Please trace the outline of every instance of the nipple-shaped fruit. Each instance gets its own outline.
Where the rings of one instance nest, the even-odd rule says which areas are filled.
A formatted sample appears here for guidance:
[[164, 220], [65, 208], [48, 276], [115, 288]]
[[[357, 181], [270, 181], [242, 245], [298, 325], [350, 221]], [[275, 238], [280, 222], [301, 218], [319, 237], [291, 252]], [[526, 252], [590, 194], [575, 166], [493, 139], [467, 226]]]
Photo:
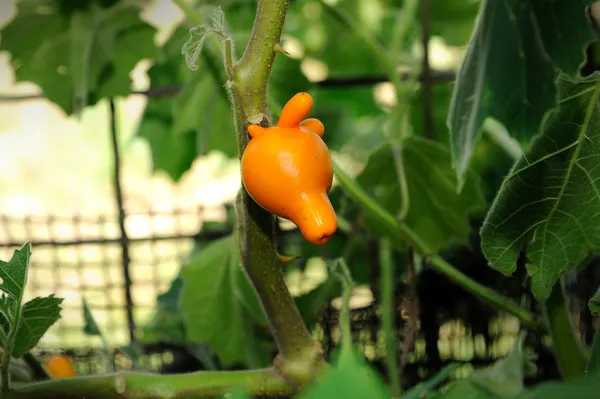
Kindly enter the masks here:
[[326, 243], [336, 231], [337, 227], [336, 215], [327, 195], [331, 188], [333, 176], [333, 167], [329, 150], [321, 138], [324, 132], [324, 125], [318, 120], [313, 118], [305, 119], [313, 105], [312, 97], [306, 93], [297, 93], [284, 107], [277, 125], [267, 128], [256, 125], [250, 125], [247, 130], [252, 138], [246, 147], [241, 160], [241, 172], [243, 185], [251, 197], [263, 208], [276, 215], [289, 220], [296, 224], [305, 238], [316, 246]]

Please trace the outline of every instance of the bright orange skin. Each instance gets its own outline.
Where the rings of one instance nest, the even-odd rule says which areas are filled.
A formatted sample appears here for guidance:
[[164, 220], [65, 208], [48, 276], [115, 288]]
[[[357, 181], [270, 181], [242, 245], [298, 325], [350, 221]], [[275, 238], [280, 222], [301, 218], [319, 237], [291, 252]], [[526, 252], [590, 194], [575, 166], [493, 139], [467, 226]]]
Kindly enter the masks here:
[[320, 245], [326, 243], [337, 230], [336, 215], [327, 195], [331, 188], [333, 177], [333, 168], [332, 161], [328, 148], [321, 138], [324, 131], [324, 125], [315, 118], [304, 119], [313, 107], [312, 97], [306, 93], [297, 93], [286, 105], [276, 126], [266, 128], [256, 125], [249, 125], [248, 130], [252, 138], [246, 147], [241, 160], [242, 182], [249, 195], [262, 207], [271, 213], [291, 221], [298, 226], [304, 237], [313, 244]]
[[66, 378], [73, 377], [77, 375], [76, 371], [73, 365], [69, 359], [65, 357], [60, 355], [56, 355], [49, 359], [46, 365], [46, 369], [49, 375], [53, 378]]

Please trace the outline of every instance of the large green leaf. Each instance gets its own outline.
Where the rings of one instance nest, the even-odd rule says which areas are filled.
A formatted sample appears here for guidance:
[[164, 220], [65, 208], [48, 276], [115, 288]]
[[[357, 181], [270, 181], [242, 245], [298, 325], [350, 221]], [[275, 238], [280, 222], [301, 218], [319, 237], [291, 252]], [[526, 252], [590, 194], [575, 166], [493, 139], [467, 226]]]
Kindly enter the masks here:
[[599, 75], [597, 74], [580, 81], [573, 81], [565, 76], [560, 79], [560, 107], [550, 114], [541, 128], [541, 133], [533, 140], [531, 148], [514, 166], [504, 181], [484, 222], [481, 232], [482, 248], [491, 266], [509, 276], [516, 270], [516, 262], [522, 249], [527, 248], [527, 269], [532, 278], [532, 291], [536, 298], [543, 299], [548, 297], [557, 279], [567, 271], [577, 266], [589, 253], [600, 251], [600, 189], [597, 182], [600, 178], [600, 130], [600, 111], [598, 107]]
[[1, 32], [1, 49], [10, 52], [17, 80], [33, 82], [40, 86], [47, 98], [58, 105], [69, 115], [84, 104], [92, 105], [102, 98], [128, 95], [130, 91], [130, 73], [137, 63], [144, 58], [155, 58], [154, 38], [155, 28], [140, 19], [138, 6], [119, 4], [107, 9], [75, 9], [67, 13], [56, 13], [54, 0], [24, 0], [18, 3], [18, 14]]
[[265, 366], [269, 360], [267, 348], [255, 338], [253, 331], [255, 327], [265, 325], [265, 317], [255, 292], [244, 287], [250, 284], [247, 276], [241, 267], [239, 251], [232, 236], [228, 236], [209, 244], [197, 253], [181, 271], [181, 277], [183, 282], [179, 305], [185, 324], [187, 337], [192, 341], [208, 344], [219, 357], [224, 365], [230, 365], [238, 363], [247, 364], [253, 367]]
[[[450, 155], [445, 147], [441, 144], [413, 136], [404, 141], [403, 148], [403, 158], [409, 197], [409, 210], [404, 222], [426, 242], [432, 251], [437, 251], [453, 243], [463, 243], [467, 240], [470, 230], [468, 214], [483, 207], [484, 203], [477, 176], [470, 172], [464, 190], [458, 194], [456, 177], [450, 166]], [[371, 192], [381, 205], [393, 214], [398, 214], [401, 202], [401, 194], [392, 151], [389, 145], [385, 145], [372, 154], [365, 168], [357, 178], [357, 182], [363, 187]], [[379, 232], [377, 223], [368, 223], [368, 227], [375, 233], [385, 234], [384, 230]]]
[[462, 182], [482, 123], [488, 117], [493, 117], [503, 123], [512, 135], [520, 139], [530, 137], [536, 132], [547, 111], [555, 107], [557, 93], [555, 83], [558, 68], [568, 75], [575, 75], [584, 60], [584, 48], [594, 37], [585, 13], [585, 6], [592, 0], [579, 0], [565, 1], [559, 0], [537, 1], [507, 0], [484, 0], [481, 4], [477, 25], [458, 75], [448, 119], [452, 137], [452, 155], [459, 181]]

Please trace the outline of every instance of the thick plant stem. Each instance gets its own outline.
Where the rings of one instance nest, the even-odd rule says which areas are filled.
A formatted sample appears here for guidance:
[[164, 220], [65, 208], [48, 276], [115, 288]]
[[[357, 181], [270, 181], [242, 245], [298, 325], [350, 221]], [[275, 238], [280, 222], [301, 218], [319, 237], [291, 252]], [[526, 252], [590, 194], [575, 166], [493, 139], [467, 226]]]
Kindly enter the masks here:
[[438, 255], [433, 254], [423, 239], [405, 224], [400, 222], [366, 193], [363, 188], [348, 176], [334, 162], [334, 173], [340, 184], [347, 194], [358, 203], [373, 217], [377, 219], [381, 227], [387, 230], [390, 237], [407, 243], [423, 256], [427, 256], [429, 265], [435, 270], [448, 278], [483, 301], [496, 308], [516, 316], [524, 325], [535, 329], [543, 328], [543, 324], [540, 319], [527, 310], [521, 307], [510, 299], [475, 281], [450, 264]]
[[[259, 206], [242, 187], [242, 207], [238, 208], [237, 216], [240, 220], [242, 252], [242, 263], [262, 303], [279, 350], [279, 356], [276, 363], [287, 380], [301, 385], [309, 380], [315, 372], [322, 359], [322, 351], [319, 345], [311, 336], [304, 323], [293, 299], [287, 287], [282, 269], [282, 264], [276, 251], [274, 227], [275, 217]], [[230, 90], [238, 133], [238, 149], [240, 158], [249, 139], [247, 129], [250, 122], [268, 126], [267, 86], [270, 72], [282, 31], [288, 4], [288, 0], [260, 0], [257, 6], [257, 12], [250, 40], [241, 59], [234, 67], [234, 75]]]
[[245, 388], [252, 396], [271, 397], [285, 396], [293, 394], [294, 389], [279, 377], [276, 371], [272, 369], [252, 370], [254, 371], [210, 372], [204, 371], [184, 374], [162, 375], [139, 373], [116, 373], [104, 375], [51, 380], [19, 387], [2, 397], [6, 399], [101, 399], [111, 399], [115, 398], [132, 399], [170, 399], [217, 398], [221, 397], [233, 387]]
[[553, 341], [553, 347], [560, 371], [564, 379], [568, 381], [576, 380], [584, 376], [586, 369], [588, 360], [585, 355], [571, 321], [570, 313], [567, 305], [566, 296], [562, 277], [554, 286], [548, 299], [543, 304], [544, 316]]

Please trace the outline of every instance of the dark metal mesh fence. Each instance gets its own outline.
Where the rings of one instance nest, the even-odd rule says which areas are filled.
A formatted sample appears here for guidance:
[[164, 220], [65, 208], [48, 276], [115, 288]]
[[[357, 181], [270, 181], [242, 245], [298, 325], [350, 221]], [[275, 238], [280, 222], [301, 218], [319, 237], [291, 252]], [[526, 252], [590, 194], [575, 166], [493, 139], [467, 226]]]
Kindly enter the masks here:
[[[0, 258], [6, 260], [10, 258], [14, 250], [30, 240], [34, 249], [25, 294], [27, 299], [52, 294], [64, 298], [62, 316], [43, 338], [35, 350], [41, 353], [65, 352], [82, 360], [92, 368], [98, 366], [99, 361], [91, 361], [101, 346], [99, 337], [84, 334], [82, 329], [84, 325], [82, 299], [85, 299], [111, 347], [130, 344], [130, 327], [127, 320], [127, 299], [122, 254], [123, 250], [117, 218], [113, 215], [57, 217], [24, 216], [19, 217], [0, 215]], [[131, 302], [134, 324], [143, 324], [155, 309], [157, 296], [166, 290], [178, 271], [184, 259], [188, 255], [204, 221], [204, 208], [177, 209], [171, 213], [137, 213], [126, 216], [125, 223], [128, 232], [129, 272], [131, 279]], [[122, 366], [127, 367], [126, 360], [116, 361]]]

